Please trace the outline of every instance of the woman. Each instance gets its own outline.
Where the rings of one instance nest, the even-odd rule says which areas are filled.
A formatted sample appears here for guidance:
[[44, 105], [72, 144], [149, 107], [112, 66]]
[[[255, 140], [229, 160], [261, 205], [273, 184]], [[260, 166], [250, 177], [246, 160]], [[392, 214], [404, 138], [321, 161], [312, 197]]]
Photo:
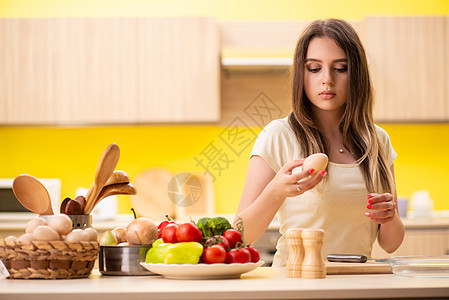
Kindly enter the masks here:
[[[245, 241], [252, 244], [262, 235], [275, 215], [279, 210], [280, 233], [284, 234], [288, 228], [321, 228], [327, 231], [322, 253], [325, 258], [329, 253], [344, 254], [371, 254], [372, 246], [376, 238], [383, 249], [390, 253], [396, 250], [403, 241], [404, 228], [398, 214], [393, 165], [396, 154], [391, 145], [387, 133], [373, 122], [373, 94], [365, 52], [357, 34], [349, 23], [336, 19], [317, 20], [306, 28], [297, 43], [292, 70], [292, 112], [287, 118], [271, 121], [259, 135], [253, 148], [249, 162], [247, 176], [238, 210], [236, 215], [243, 220]], [[293, 169], [302, 165], [304, 158], [314, 153], [325, 153], [330, 158], [327, 170], [322, 170], [313, 176], [309, 176], [314, 170], [305, 170], [292, 174]], [[283, 235], [278, 242], [273, 266], [285, 266], [288, 256], [287, 240]]]

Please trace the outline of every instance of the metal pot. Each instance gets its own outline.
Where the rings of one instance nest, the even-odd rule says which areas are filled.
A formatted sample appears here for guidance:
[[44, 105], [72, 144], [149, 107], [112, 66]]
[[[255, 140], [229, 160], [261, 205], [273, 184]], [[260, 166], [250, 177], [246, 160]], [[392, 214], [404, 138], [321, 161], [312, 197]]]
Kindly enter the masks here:
[[151, 245], [132, 245], [128, 246], [100, 246], [99, 261], [99, 269], [102, 275], [151, 275], [155, 275], [140, 265], [140, 262], [144, 262], [146, 253], [151, 247]]

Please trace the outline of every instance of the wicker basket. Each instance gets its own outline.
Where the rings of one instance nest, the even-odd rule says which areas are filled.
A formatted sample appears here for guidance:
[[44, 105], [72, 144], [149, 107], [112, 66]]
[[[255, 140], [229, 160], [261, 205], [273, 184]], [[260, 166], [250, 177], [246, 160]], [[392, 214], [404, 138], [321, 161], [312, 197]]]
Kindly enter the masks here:
[[77, 242], [51, 241], [50, 242], [42, 241], [25, 242], [0, 240], [0, 258], [7, 268], [10, 274], [9, 278], [32, 279], [30, 278], [51, 279], [85, 278], [89, 276], [99, 252], [99, 246], [98, 242], [87, 242], [89, 241]]

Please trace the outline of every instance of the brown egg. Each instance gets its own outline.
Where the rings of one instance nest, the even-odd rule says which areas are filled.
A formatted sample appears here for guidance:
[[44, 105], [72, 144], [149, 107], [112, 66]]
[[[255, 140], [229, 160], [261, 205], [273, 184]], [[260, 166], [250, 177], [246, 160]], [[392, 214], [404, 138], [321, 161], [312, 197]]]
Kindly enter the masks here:
[[303, 163], [302, 168], [303, 170], [307, 170], [314, 169], [313, 173], [310, 175], [314, 175], [320, 171], [325, 169], [327, 166], [328, 162], [328, 158], [326, 154], [320, 153], [316, 153], [307, 157]]
[[26, 233], [32, 233], [37, 226], [42, 225], [48, 225], [47, 221], [44, 219], [40, 217], [36, 217], [32, 219], [26, 224]]
[[83, 230], [88, 234], [89, 241], [98, 241], [98, 234], [96, 230], [92, 228], [87, 228]]
[[55, 241], [60, 240], [60, 238], [59, 233], [50, 227], [48, 226], [43, 225], [39, 225], [33, 230], [32, 234], [33, 240], [40, 241]]
[[89, 241], [89, 235], [84, 230], [80, 229], [74, 229], [65, 237], [65, 241], [68, 242], [76, 242], [85, 241]]
[[72, 221], [70, 217], [65, 214], [58, 214], [56, 215], [55, 215], [49, 220], [48, 225], [55, 230], [62, 236], [62, 235], [66, 235], [70, 232], [72, 231]]

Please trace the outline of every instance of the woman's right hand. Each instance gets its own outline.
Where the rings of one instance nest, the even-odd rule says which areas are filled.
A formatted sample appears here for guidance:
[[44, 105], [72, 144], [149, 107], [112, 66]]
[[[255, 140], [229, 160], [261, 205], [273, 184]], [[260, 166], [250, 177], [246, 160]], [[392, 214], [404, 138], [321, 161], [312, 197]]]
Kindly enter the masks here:
[[280, 169], [272, 180], [267, 187], [273, 194], [282, 199], [284, 199], [287, 197], [292, 197], [300, 195], [309, 190], [314, 188], [326, 175], [326, 171], [322, 170], [312, 176], [309, 175], [315, 170], [311, 169], [293, 173], [293, 169], [302, 166], [305, 159], [301, 159], [299, 160], [294, 160], [286, 164]]

